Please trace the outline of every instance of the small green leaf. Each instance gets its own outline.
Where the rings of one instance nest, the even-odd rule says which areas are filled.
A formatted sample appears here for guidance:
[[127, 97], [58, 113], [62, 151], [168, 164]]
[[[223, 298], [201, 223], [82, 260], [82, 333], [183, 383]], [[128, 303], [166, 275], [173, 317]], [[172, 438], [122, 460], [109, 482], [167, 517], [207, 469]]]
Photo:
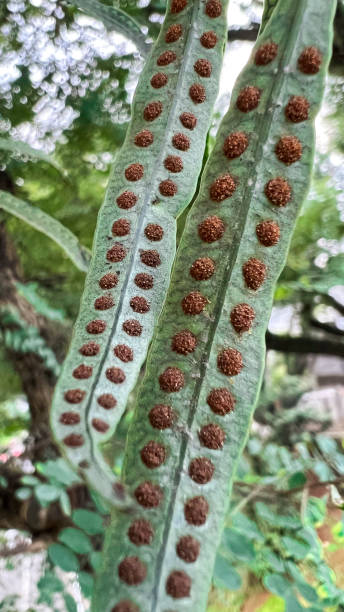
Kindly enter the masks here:
[[216, 587], [231, 590], [237, 590], [241, 587], [242, 581], [241, 577], [235, 569], [225, 557], [221, 555], [217, 555], [214, 569], [213, 582]]
[[41, 484], [41, 482], [37, 477], [30, 475], [25, 475], [20, 478], [22, 484], [30, 486], [35, 486], [39, 484]]
[[8, 482], [6, 478], [4, 476], [0, 475], [0, 487], [5, 488], [8, 486]]
[[300, 471], [293, 474], [292, 474], [288, 480], [288, 485], [289, 489], [291, 489], [302, 486], [306, 483], [307, 479], [304, 473]]
[[297, 587], [302, 597], [311, 603], [315, 603], [318, 602], [319, 598], [315, 589], [310, 585], [305, 582], [301, 582], [297, 581]]
[[243, 561], [250, 562], [255, 559], [255, 552], [252, 543], [249, 538], [245, 536], [241, 533], [232, 529], [228, 528], [224, 530], [223, 539], [222, 541], [224, 545], [232, 555]]
[[77, 612], [77, 605], [74, 599], [69, 593], [65, 593], [64, 596], [64, 601], [66, 606], [67, 612]]
[[88, 598], [91, 598], [93, 589], [94, 580], [92, 575], [86, 572], [81, 571], [83, 572], [79, 572], [78, 577], [81, 590], [84, 596]]
[[232, 524], [235, 529], [246, 535], [246, 537], [253, 540], [262, 542], [265, 538], [254, 521], [250, 519], [242, 513], [236, 513], [232, 519]]
[[77, 557], [72, 551], [61, 544], [54, 543], [48, 547], [48, 555], [52, 563], [67, 572], [74, 571], [78, 571], [79, 567], [79, 563]]
[[67, 492], [63, 490], [62, 490], [60, 494], [60, 498], [59, 499], [61, 508], [64, 513], [68, 516], [70, 516], [72, 511], [71, 506], [70, 500]]
[[263, 582], [266, 588], [273, 593], [282, 597], [285, 597], [286, 593], [291, 589], [291, 583], [283, 576], [279, 574], [268, 574], [264, 576]]
[[100, 568], [102, 561], [102, 553], [97, 551], [93, 551], [90, 555], [90, 563], [93, 569], [96, 571]]
[[87, 533], [91, 535], [102, 533], [104, 530], [102, 522], [102, 517], [94, 512], [88, 510], [82, 509], [78, 509], [73, 511], [72, 518], [73, 522]]
[[30, 498], [31, 497], [33, 492], [31, 488], [27, 487], [19, 487], [15, 492], [15, 497], [18, 499], [23, 501]]
[[40, 579], [37, 584], [40, 591], [47, 591], [48, 593], [61, 592], [64, 590], [64, 586], [60, 579], [52, 572], [46, 571], [44, 575]]
[[280, 539], [284, 547], [289, 554], [291, 556], [298, 560], [303, 560], [307, 556], [311, 549], [309, 543], [303, 540], [292, 538], [288, 536], [284, 536]]
[[41, 504], [48, 504], [58, 499], [60, 495], [61, 489], [53, 485], [45, 484], [44, 483], [36, 486], [34, 490], [35, 496]]
[[51, 460], [44, 462], [40, 462], [36, 464], [36, 468], [38, 472], [42, 474], [48, 479], [53, 479], [57, 481], [66, 486], [70, 486], [81, 481], [78, 475], [74, 472], [63, 458], [60, 458], [56, 460]]
[[92, 545], [90, 540], [88, 536], [84, 533], [78, 529], [72, 527], [68, 527], [60, 531], [58, 535], [58, 540], [64, 544], [75, 552], [79, 554], [86, 554], [92, 551]]
[[301, 605], [297, 599], [292, 593], [289, 593], [284, 597], [285, 601], [285, 612], [301, 612], [306, 609]]

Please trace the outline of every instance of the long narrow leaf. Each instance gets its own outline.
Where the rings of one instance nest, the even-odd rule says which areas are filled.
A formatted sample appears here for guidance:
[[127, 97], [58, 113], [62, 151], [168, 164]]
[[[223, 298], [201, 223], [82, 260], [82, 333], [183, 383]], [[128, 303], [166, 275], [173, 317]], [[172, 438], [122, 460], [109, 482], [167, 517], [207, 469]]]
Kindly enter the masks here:
[[38, 149], [33, 148], [25, 142], [19, 141], [9, 137], [7, 138], [0, 138], [0, 150], [7, 151], [31, 158], [35, 160], [43, 161], [47, 163], [53, 167], [65, 177], [66, 173], [60, 165], [49, 155], [42, 151]]

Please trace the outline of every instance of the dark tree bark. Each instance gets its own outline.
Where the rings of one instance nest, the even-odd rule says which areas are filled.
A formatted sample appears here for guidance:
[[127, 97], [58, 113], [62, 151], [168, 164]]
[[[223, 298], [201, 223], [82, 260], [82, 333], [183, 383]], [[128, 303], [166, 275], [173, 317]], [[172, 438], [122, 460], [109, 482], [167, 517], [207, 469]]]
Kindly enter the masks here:
[[337, 341], [326, 339], [321, 339], [301, 336], [299, 337], [292, 337], [283, 335], [277, 335], [267, 332], [266, 339], [267, 348], [285, 353], [312, 354], [327, 355], [336, 356], [344, 358], [344, 342]]

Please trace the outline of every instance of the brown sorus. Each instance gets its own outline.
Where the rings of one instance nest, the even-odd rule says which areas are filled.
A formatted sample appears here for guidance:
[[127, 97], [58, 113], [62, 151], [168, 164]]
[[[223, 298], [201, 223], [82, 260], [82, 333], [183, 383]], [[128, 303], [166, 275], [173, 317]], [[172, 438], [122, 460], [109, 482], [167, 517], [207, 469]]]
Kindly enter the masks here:
[[149, 469], [154, 469], [158, 467], [163, 464], [166, 458], [166, 452], [165, 447], [161, 444], [155, 441], [151, 440], [143, 447], [140, 453], [142, 461]]
[[289, 100], [287, 105], [285, 109], [285, 115], [288, 120], [294, 123], [298, 123], [304, 121], [308, 119], [309, 113], [310, 104], [306, 98], [301, 96], [292, 96]]
[[145, 148], [149, 146], [153, 143], [154, 139], [154, 137], [151, 131], [150, 130], [146, 130], [144, 129], [139, 132], [135, 135], [135, 139], [134, 141], [136, 146], [142, 147]]
[[165, 37], [165, 42], [170, 43], [175, 42], [179, 39], [182, 34], [182, 26], [179, 24], [174, 24], [170, 26], [166, 32]]
[[191, 584], [191, 580], [189, 576], [185, 572], [180, 570], [175, 571], [171, 572], [166, 581], [166, 591], [168, 595], [175, 599], [178, 599], [190, 596]]
[[214, 274], [215, 268], [215, 263], [211, 258], [207, 257], [203, 257], [195, 260], [192, 265], [190, 269], [190, 275], [196, 280], [208, 280]]
[[151, 508], [158, 507], [163, 497], [162, 491], [158, 485], [154, 485], [152, 482], [146, 481], [138, 486], [135, 490], [134, 494], [137, 501], [140, 505], [146, 508]]
[[82, 446], [84, 443], [84, 439], [82, 435], [80, 434], [75, 433], [71, 433], [63, 439], [64, 444], [67, 446], [76, 448]]
[[174, 415], [173, 411], [171, 407], [163, 404], [158, 404], [151, 409], [149, 413], [149, 419], [151, 424], [153, 428], [161, 430], [167, 429], [172, 427], [174, 419]]
[[130, 233], [130, 222], [126, 219], [122, 218], [115, 221], [112, 226], [112, 234], [115, 236], [124, 236]]
[[85, 344], [79, 349], [79, 353], [80, 353], [85, 356], [94, 356], [98, 354], [100, 349], [99, 343], [98, 345], [97, 343], [92, 341]]
[[202, 241], [209, 243], [219, 240], [223, 236], [225, 228], [223, 221], [219, 217], [215, 216], [208, 216], [198, 227], [198, 233]]
[[164, 163], [165, 168], [169, 171], [173, 173], [178, 173], [182, 171], [183, 169], [183, 162], [181, 158], [182, 157], [171, 155], [170, 155], [165, 158]]
[[195, 83], [189, 87], [189, 93], [190, 97], [195, 104], [200, 104], [204, 102], [206, 98], [206, 95], [205, 88], [200, 84]]
[[171, 13], [174, 14], [181, 12], [187, 5], [187, 0], [172, 0], [171, 7]]
[[176, 546], [176, 550], [177, 554], [181, 559], [187, 563], [192, 563], [196, 561], [199, 555], [200, 549], [200, 543], [196, 539], [189, 535], [181, 537], [178, 542]]
[[147, 312], [150, 310], [150, 306], [148, 302], [145, 297], [139, 296], [134, 296], [130, 301], [130, 305], [133, 311], [137, 313], [141, 313], [142, 314]]
[[206, 499], [202, 496], [197, 496], [190, 499], [185, 503], [184, 508], [184, 514], [185, 518], [188, 523], [196, 526], [200, 526], [205, 524], [209, 510], [209, 505]]
[[194, 67], [195, 72], [200, 76], [205, 78], [209, 78], [211, 76], [212, 70], [212, 65], [210, 61], [206, 59], [202, 58], [200, 58], [195, 62]]
[[300, 55], [298, 59], [298, 66], [299, 70], [305, 74], [312, 75], [316, 74], [319, 70], [322, 62], [322, 55], [318, 49], [313, 46], [311, 46], [304, 49]]
[[151, 223], [146, 226], [144, 231], [146, 238], [147, 238], [151, 241], [159, 241], [163, 238], [164, 232], [163, 228], [160, 225]]
[[221, 372], [227, 376], [234, 376], [238, 375], [241, 371], [243, 367], [243, 362], [241, 353], [237, 350], [233, 348], [228, 348], [222, 350], [218, 355], [217, 360], [217, 364], [218, 368]]
[[114, 349], [114, 353], [119, 359], [125, 363], [129, 362], [133, 360], [133, 350], [128, 346], [124, 344], [119, 344], [121, 345], [117, 345]]
[[245, 262], [242, 269], [243, 271], [243, 276], [247, 287], [255, 291], [262, 285], [266, 277], [266, 268], [265, 264], [261, 261], [255, 258], [251, 258], [246, 262]]
[[182, 303], [181, 301], [182, 308], [185, 314], [191, 315], [195, 315], [199, 314], [203, 311], [206, 306], [208, 302], [207, 298], [197, 291], [193, 291], [183, 298]]
[[75, 425], [79, 423], [80, 423], [80, 416], [78, 413], [72, 412], [65, 412], [63, 413], [62, 413], [59, 420], [61, 424], [66, 425]]
[[161, 72], [154, 74], [150, 81], [153, 88], [158, 89], [165, 86], [168, 82], [168, 78], [166, 74]]
[[143, 114], [145, 120], [148, 121], [153, 121], [158, 117], [159, 117], [163, 109], [163, 104], [159, 101], [149, 103], [144, 109]]
[[135, 276], [134, 280], [135, 284], [140, 288], [146, 290], [150, 289], [153, 287], [154, 281], [153, 277], [149, 274], [143, 273], [139, 273]]
[[192, 480], [198, 484], [203, 485], [208, 483], [212, 479], [214, 472], [214, 466], [212, 462], [208, 458], [204, 457], [197, 457], [190, 462], [188, 471], [190, 476]]
[[144, 168], [141, 164], [137, 163], [133, 163], [128, 166], [125, 170], [125, 176], [128, 181], [134, 182], [140, 180], [143, 176], [144, 172]]
[[107, 251], [106, 258], [109, 261], [115, 263], [122, 261], [125, 257], [127, 253], [126, 249], [124, 248], [122, 244], [118, 243], [116, 243]]
[[291, 188], [288, 182], [284, 178], [280, 177], [275, 178], [270, 180], [266, 185], [264, 191], [266, 196], [273, 205], [280, 207], [285, 206], [290, 201], [291, 197]]
[[139, 608], [129, 600], [122, 600], [112, 608], [111, 612], [139, 612]]
[[213, 31], [207, 31], [202, 34], [200, 38], [200, 41], [203, 47], [210, 49], [214, 48], [217, 42], [217, 36], [215, 32]]
[[146, 567], [138, 557], [134, 556], [129, 556], [122, 560], [118, 567], [118, 575], [121, 580], [130, 586], [139, 584], [145, 580], [147, 572]]
[[140, 258], [142, 263], [150, 267], [158, 267], [161, 263], [160, 255], [159, 255], [158, 251], [154, 250], [142, 250], [140, 254]]
[[253, 86], [247, 86], [241, 90], [238, 96], [236, 103], [237, 108], [241, 111], [246, 113], [251, 111], [258, 107], [261, 95], [261, 91], [257, 87]]
[[248, 138], [244, 132], [234, 132], [229, 134], [224, 143], [223, 149], [225, 156], [229, 159], [233, 159], [238, 157], [242, 155], [246, 149], [248, 145]]
[[216, 18], [220, 16], [222, 12], [222, 5], [220, 1], [218, 0], [208, 0], [206, 3], [205, 9], [205, 13], [211, 18]]
[[234, 410], [235, 404], [235, 399], [231, 393], [225, 388], [216, 388], [212, 389], [207, 398], [207, 402], [213, 412], [219, 416], [223, 416], [229, 413]]
[[272, 41], [260, 45], [256, 52], [254, 60], [256, 65], [260, 66], [269, 64], [276, 58], [278, 51], [278, 45]]
[[94, 303], [94, 306], [96, 310], [105, 310], [109, 309], [113, 307], [115, 303], [114, 300], [111, 295], [106, 295], [96, 298], [96, 299]]
[[81, 379], [89, 379], [92, 374], [93, 369], [91, 366], [87, 366], [87, 365], [82, 364], [73, 370], [73, 374], [74, 378]]
[[93, 418], [92, 421], [92, 425], [96, 431], [97, 431], [100, 433], [104, 433], [109, 429], [109, 425], [104, 421], [101, 419], [97, 418]]
[[89, 469], [90, 465], [88, 461], [84, 460], [81, 460], [78, 464], [78, 466], [82, 469]]
[[160, 194], [166, 197], [172, 197], [177, 193], [178, 189], [176, 184], [170, 179], [166, 179], [166, 180], [160, 182], [159, 187]]
[[225, 439], [225, 432], [217, 424], [211, 423], [202, 427], [199, 433], [199, 437], [201, 444], [207, 448], [214, 450], [222, 449]]
[[172, 143], [175, 148], [179, 150], [184, 151], [188, 150], [190, 146], [190, 142], [189, 137], [181, 133], [178, 133], [174, 135], [172, 139]]
[[230, 174], [225, 174], [216, 178], [212, 184], [210, 188], [210, 196], [213, 201], [220, 202], [232, 196], [236, 188], [236, 184], [234, 180]]
[[259, 223], [256, 227], [256, 234], [259, 241], [263, 246], [268, 247], [274, 246], [278, 243], [280, 236], [280, 229], [277, 223], [271, 220], [266, 220]]
[[64, 399], [69, 403], [74, 404], [80, 403], [84, 398], [86, 394], [84, 390], [78, 389], [72, 389], [67, 391], [66, 391], [64, 395]]
[[125, 378], [125, 374], [121, 368], [115, 367], [111, 367], [106, 369], [106, 378], [110, 381], [116, 384], [120, 384], [124, 382]]
[[107, 410], [110, 409], [114, 408], [116, 406], [117, 402], [113, 395], [111, 394], [103, 394], [98, 397], [97, 401], [100, 406]]
[[111, 289], [117, 286], [119, 280], [117, 274], [113, 273], [106, 273], [99, 281], [99, 286], [103, 289]]
[[133, 192], [129, 191], [124, 191], [116, 200], [117, 204], [119, 208], [124, 209], [129, 209], [133, 207], [137, 202], [138, 198]]
[[157, 65], [160, 66], [164, 66], [168, 65], [176, 60], [177, 56], [175, 52], [170, 50], [167, 50], [160, 55], [157, 60]]
[[186, 355], [194, 351], [196, 347], [197, 343], [196, 338], [193, 333], [188, 330], [182, 330], [174, 335], [172, 339], [171, 347], [173, 351], [177, 352], [179, 354]]
[[128, 536], [131, 542], [136, 546], [149, 545], [153, 538], [154, 533], [153, 528], [150, 522], [144, 519], [136, 519], [130, 526], [128, 530]]
[[86, 327], [86, 331], [91, 334], [98, 334], [103, 333], [106, 327], [106, 322], [101, 320], [93, 320], [88, 323]]
[[241, 333], [249, 331], [251, 327], [255, 317], [255, 313], [252, 307], [245, 303], [241, 303], [236, 305], [231, 312], [230, 317], [231, 323], [236, 332]]
[[302, 145], [298, 138], [294, 136], [285, 136], [280, 138], [280, 139], [276, 145], [275, 150], [276, 155], [279, 160], [287, 165], [290, 165], [296, 162], [301, 158], [302, 154]]
[[124, 322], [122, 326], [123, 329], [128, 335], [133, 336], [140, 336], [142, 332], [142, 325], [136, 320], [133, 319], [129, 319], [125, 321]]
[[176, 392], [180, 391], [184, 386], [185, 382], [184, 374], [179, 368], [175, 367], [167, 367], [164, 371], [159, 377], [160, 388], [164, 391], [169, 393]]
[[197, 122], [197, 118], [192, 113], [188, 112], [185, 112], [180, 115], [179, 119], [182, 124], [186, 129], [193, 130], [196, 126]]

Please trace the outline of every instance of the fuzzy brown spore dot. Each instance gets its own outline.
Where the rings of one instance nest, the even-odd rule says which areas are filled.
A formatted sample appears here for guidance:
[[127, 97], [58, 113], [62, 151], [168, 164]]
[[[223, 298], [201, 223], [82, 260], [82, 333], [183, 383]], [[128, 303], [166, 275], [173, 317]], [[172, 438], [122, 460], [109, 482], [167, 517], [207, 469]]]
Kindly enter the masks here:
[[109, 410], [113, 408], [117, 405], [117, 401], [112, 394], [103, 394], [98, 397], [97, 401], [100, 406], [107, 410]]
[[87, 366], [87, 365], [82, 364], [73, 370], [73, 374], [74, 378], [79, 379], [89, 379], [92, 374], [93, 369], [91, 366]]
[[138, 163], [133, 163], [128, 166], [125, 170], [125, 176], [128, 181], [134, 182], [139, 180], [142, 179], [144, 172], [144, 166]]
[[170, 43], [175, 42], [181, 37], [182, 33], [182, 25], [178, 24], [174, 24], [170, 26], [166, 32], [165, 37], [165, 42]]
[[286, 165], [290, 165], [296, 162], [301, 158], [302, 154], [302, 145], [298, 138], [294, 136], [285, 136], [280, 139], [276, 145], [275, 150], [276, 155], [278, 159]]
[[278, 51], [278, 45], [272, 41], [263, 44], [257, 49], [254, 60], [256, 65], [261, 66], [266, 65], [272, 62], [276, 58]]
[[142, 148], [146, 148], [152, 144], [154, 140], [154, 136], [150, 130], [142, 130], [136, 134], [135, 137], [134, 141], [135, 145]]
[[198, 484], [203, 485], [208, 483], [212, 479], [214, 472], [214, 466], [212, 462], [208, 458], [204, 457], [197, 457], [190, 462], [189, 467], [188, 473], [192, 480]]
[[318, 49], [313, 46], [311, 46], [304, 49], [298, 59], [298, 66], [299, 70], [305, 74], [312, 75], [316, 74], [319, 70], [322, 62], [322, 55]]
[[127, 252], [123, 245], [119, 243], [117, 243], [114, 245], [107, 251], [106, 258], [109, 261], [115, 263], [122, 261], [125, 257], [127, 253]]
[[133, 359], [133, 350], [128, 346], [124, 344], [120, 344], [115, 346], [114, 351], [115, 356], [119, 358], [122, 362], [126, 363], [132, 361]]
[[103, 333], [106, 327], [106, 322], [101, 320], [96, 319], [98, 320], [93, 320], [88, 323], [86, 327], [86, 331], [91, 334], [98, 334]]
[[256, 225], [256, 234], [259, 241], [263, 246], [268, 247], [274, 246], [278, 243], [280, 236], [280, 229], [277, 223], [271, 220], [266, 220]]
[[139, 608], [129, 600], [123, 600], [118, 603], [112, 608], [111, 612], [139, 612]]
[[178, 173], [182, 171], [183, 169], [183, 162], [181, 158], [182, 157], [171, 155], [169, 155], [169, 156], [165, 158], [164, 163], [165, 168], [169, 171], [173, 173]]
[[86, 460], [81, 460], [78, 464], [79, 467], [84, 470], [85, 469], [89, 469], [90, 467], [90, 465], [88, 461]]
[[115, 303], [114, 300], [111, 295], [106, 295], [96, 298], [96, 299], [94, 303], [94, 306], [96, 310], [107, 310], [113, 307]]
[[86, 394], [84, 390], [78, 389], [72, 389], [67, 391], [66, 391], [64, 395], [64, 399], [69, 403], [74, 404], [80, 403], [84, 398]]
[[170, 50], [167, 50], [160, 55], [157, 60], [157, 65], [160, 66], [164, 66], [168, 65], [176, 60], [177, 56], [175, 52]]
[[153, 428], [161, 430], [167, 429], [172, 427], [174, 419], [174, 414], [171, 406], [166, 405], [162, 404], [158, 404], [151, 409], [149, 413], [149, 419], [151, 424]]
[[133, 311], [137, 313], [141, 313], [142, 314], [147, 312], [150, 310], [150, 306], [148, 302], [145, 297], [139, 296], [134, 296], [130, 301], [130, 305]]
[[152, 526], [150, 522], [144, 519], [136, 519], [130, 526], [128, 530], [128, 536], [130, 540], [133, 544], [137, 546], [148, 545], [152, 542], [154, 531]]
[[186, 355], [193, 352], [196, 348], [197, 342], [196, 338], [194, 334], [188, 330], [182, 330], [174, 335], [172, 339], [171, 346], [172, 350], [179, 354]]
[[179, 119], [183, 126], [187, 129], [192, 130], [196, 127], [197, 123], [197, 119], [193, 114], [188, 112], [183, 112], [179, 117]]
[[200, 84], [195, 83], [189, 87], [189, 95], [192, 101], [196, 104], [200, 104], [204, 102], [206, 98], [206, 95], [205, 88]]
[[217, 36], [215, 32], [213, 31], [207, 31], [202, 34], [200, 40], [201, 43], [204, 48], [211, 49], [215, 47], [217, 43]]
[[197, 315], [201, 313], [204, 309], [208, 302], [207, 298], [197, 291], [193, 291], [183, 298], [182, 303], [181, 301], [182, 308], [185, 314], [190, 315]]
[[210, 61], [206, 59], [202, 58], [200, 58], [195, 62], [194, 67], [195, 72], [200, 76], [205, 78], [209, 78], [211, 76], [212, 70], [212, 65]]
[[223, 221], [219, 217], [215, 216], [210, 216], [205, 219], [198, 227], [198, 233], [202, 241], [207, 243], [211, 243], [219, 240], [223, 236], [225, 228]]
[[196, 539], [189, 535], [181, 537], [178, 542], [176, 546], [176, 550], [178, 557], [187, 563], [192, 563], [196, 561], [199, 555], [200, 551], [200, 543]]
[[183, 372], [179, 368], [175, 367], [167, 367], [164, 371], [159, 377], [159, 383], [160, 387], [164, 392], [171, 393], [178, 392], [183, 388], [185, 384], [185, 380]]
[[172, 139], [172, 143], [175, 148], [179, 150], [184, 151], [188, 150], [190, 146], [190, 142], [189, 137], [181, 133], [178, 133], [174, 135]]
[[112, 234], [115, 236], [121, 236], [121, 237], [129, 234], [130, 232], [130, 222], [126, 219], [122, 218], [115, 221], [112, 226]]
[[140, 253], [140, 259], [142, 263], [150, 267], [158, 267], [161, 263], [161, 259], [159, 254], [158, 251], [154, 250], [145, 250]]
[[147, 508], [151, 508], [158, 507], [161, 502], [163, 497], [163, 493], [159, 486], [147, 481], [140, 484], [135, 490], [134, 494], [137, 501], [141, 506]]
[[166, 458], [166, 452], [165, 447], [161, 444], [155, 441], [151, 440], [143, 447], [140, 453], [142, 461], [149, 469], [153, 469], [157, 468], [163, 464]]
[[142, 332], [142, 325], [136, 320], [133, 319], [129, 319], [125, 321], [124, 322], [122, 326], [123, 329], [128, 335], [133, 336], [140, 336]]
[[223, 150], [225, 156], [229, 159], [233, 159], [238, 157], [242, 155], [246, 149], [248, 145], [248, 138], [244, 132], [234, 132], [229, 134], [224, 143]]
[[61, 424], [69, 426], [75, 425], [80, 423], [80, 416], [78, 413], [72, 412], [66, 412], [62, 413], [59, 420]]
[[249, 331], [255, 318], [255, 313], [252, 307], [246, 303], [242, 303], [235, 306], [231, 312], [230, 316], [230, 320], [233, 327], [237, 333], [241, 334], [241, 333]]
[[159, 101], [155, 101], [157, 102], [152, 102], [147, 105], [144, 109], [143, 114], [144, 119], [147, 121], [153, 121], [159, 117], [162, 112], [163, 108], [163, 104]]
[[136, 285], [140, 288], [144, 290], [148, 290], [152, 288], [154, 283], [154, 281], [153, 277], [149, 274], [144, 273], [140, 273], [135, 276], [134, 281]]
[[225, 439], [225, 432], [217, 424], [211, 423], [203, 427], [202, 427], [199, 433], [199, 437], [201, 444], [207, 448], [214, 450], [218, 450], [222, 449]]
[[205, 9], [205, 13], [211, 18], [216, 18], [220, 16], [222, 12], [222, 5], [220, 1], [218, 0], [208, 0], [206, 3]]
[[115, 367], [111, 367], [106, 369], [106, 378], [110, 381], [116, 384], [120, 384], [124, 382], [125, 378], [125, 374], [121, 368]]
[[80, 353], [85, 356], [94, 356], [98, 354], [100, 349], [99, 343], [98, 345], [97, 343], [92, 341], [85, 344], [79, 349], [79, 353]]
[[84, 443], [84, 437], [80, 434], [75, 433], [71, 433], [63, 439], [64, 444], [69, 447], [74, 448], [81, 447]]
[[109, 429], [109, 425], [104, 421], [101, 419], [97, 418], [93, 418], [92, 421], [92, 425], [95, 430], [100, 433], [104, 433]]
[[117, 286], [119, 280], [117, 274], [113, 273], [107, 273], [99, 280], [99, 284], [100, 288], [105, 290], [107, 289], [111, 289]]
[[275, 178], [270, 180], [266, 185], [264, 191], [266, 196], [271, 203], [276, 206], [281, 207], [285, 206], [290, 201], [291, 197], [291, 188], [288, 182], [284, 178], [280, 177]]
[[302, 96], [292, 96], [289, 100], [287, 105], [285, 109], [285, 115], [288, 120], [294, 123], [298, 123], [304, 121], [308, 119], [309, 113], [310, 104], [306, 98]]
[[145, 580], [147, 572], [146, 566], [143, 563], [138, 557], [134, 556], [129, 556], [124, 559], [118, 566], [118, 575], [120, 580], [131, 586], [139, 584]]
[[151, 223], [145, 227], [144, 233], [147, 239], [151, 241], [157, 242], [161, 240], [163, 238], [164, 232], [163, 228], [160, 225]]
[[177, 570], [172, 572], [171, 572], [166, 581], [166, 591], [168, 595], [175, 599], [178, 599], [190, 596], [191, 584], [191, 578], [183, 571]]
[[241, 353], [237, 350], [233, 348], [229, 348], [227, 349], [223, 349], [218, 355], [217, 360], [217, 364], [218, 368], [221, 372], [227, 376], [234, 376], [238, 375], [241, 371], [243, 367], [243, 362]]
[[187, 0], [172, 0], [171, 7], [171, 12], [172, 14], [176, 14], [182, 11], [187, 5]]
[[166, 197], [172, 197], [176, 194], [178, 190], [177, 186], [172, 180], [168, 179], [161, 182], [160, 181], [159, 188], [160, 194]]
[[209, 505], [206, 499], [202, 496], [197, 496], [190, 499], [185, 503], [184, 508], [184, 514], [185, 518], [188, 523], [196, 526], [200, 526], [205, 524], [209, 511]]
[[116, 202], [119, 208], [126, 210], [132, 208], [136, 204], [138, 199], [136, 195], [132, 192], [128, 191], [124, 191], [116, 200]]
[[154, 74], [150, 81], [153, 88], [158, 89], [165, 86], [168, 82], [168, 78], [166, 74], [161, 72]]
[[210, 196], [213, 201], [217, 202], [221, 202], [226, 199], [232, 196], [236, 188], [236, 184], [233, 178], [230, 174], [225, 174], [215, 179], [210, 188]]
[[257, 87], [253, 86], [248, 86], [241, 90], [238, 96], [236, 103], [237, 108], [241, 111], [245, 113], [249, 112], [255, 109], [259, 105], [261, 95], [261, 91]]
[[215, 268], [215, 263], [211, 258], [207, 257], [202, 257], [194, 261], [190, 269], [190, 275], [196, 280], [208, 280], [214, 274]]
[[243, 266], [243, 276], [247, 287], [255, 291], [262, 285], [265, 280], [266, 276], [266, 268], [265, 264], [261, 261], [255, 258], [250, 258]]
[[236, 401], [233, 395], [225, 388], [216, 388], [212, 389], [207, 398], [207, 402], [212, 411], [219, 416], [223, 416], [233, 411], [235, 406]]

